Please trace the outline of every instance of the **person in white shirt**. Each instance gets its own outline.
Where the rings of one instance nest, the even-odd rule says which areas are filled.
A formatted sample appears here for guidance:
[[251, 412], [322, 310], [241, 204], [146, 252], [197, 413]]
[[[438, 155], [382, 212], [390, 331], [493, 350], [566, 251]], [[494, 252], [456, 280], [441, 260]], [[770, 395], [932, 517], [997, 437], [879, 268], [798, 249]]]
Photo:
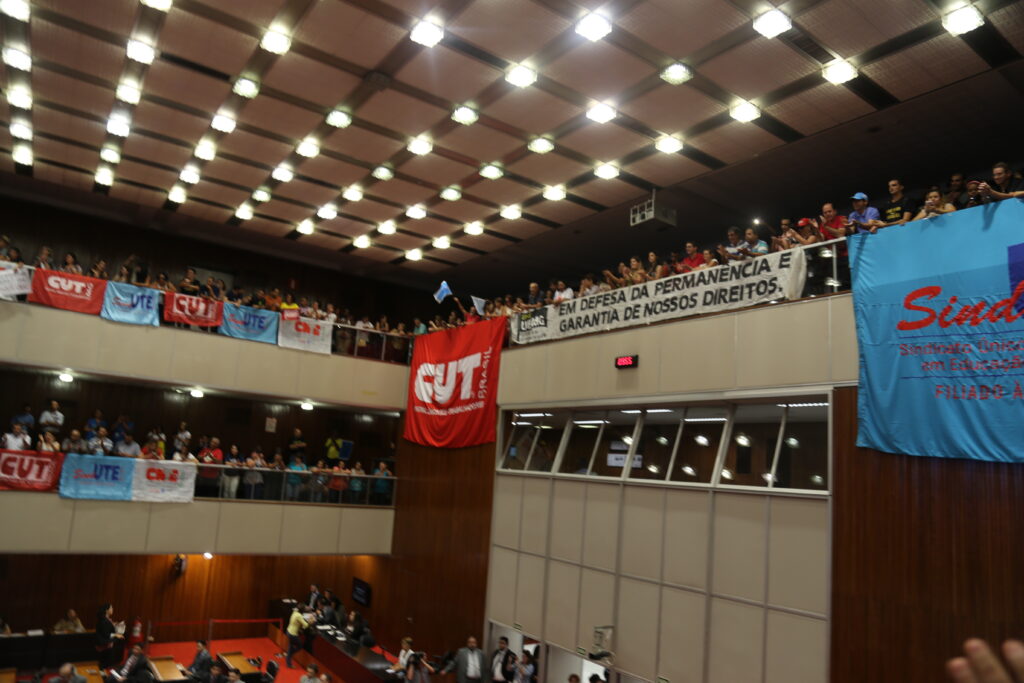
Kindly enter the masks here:
[[402, 638], [400, 652], [397, 661], [389, 671], [394, 674], [399, 675], [406, 673], [410, 658], [413, 653], [412, 646], [413, 642], [410, 636]]
[[5, 433], [2, 439], [3, 448], [9, 450], [31, 450], [31, 438], [23, 429], [21, 424], [15, 423], [12, 427], [11, 432]]
[[574, 297], [574, 292], [572, 288], [567, 287], [564, 281], [559, 280], [556, 285], [556, 289], [553, 296], [553, 301], [557, 303], [570, 300]]
[[455, 671], [457, 683], [469, 683], [481, 681], [486, 669], [485, 656], [482, 650], [477, 647], [476, 637], [470, 636], [465, 647], [459, 649], [455, 656], [441, 672], [442, 674]]
[[599, 285], [595, 284], [595, 278], [593, 274], [587, 274], [581, 279], [579, 291], [579, 296], [587, 296], [598, 293], [602, 290]]
[[113, 450], [113, 441], [108, 436], [106, 427], [100, 427], [97, 432], [97, 435], [88, 441], [88, 450], [90, 454], [99, 455], [109, 455]]
[[60, 412], [58, 402], [54, 400], [50, 402], [50, 409], [42, 412], [39, 419], [39, 423], [42, 430], [56, 434], [61, 430], [64, 422], [64, 415]]
[[182, 421], [179, 426], [179, 429], [174, 438], [174, 450], [176, 453], [184, 449], [186, 453], [192, 436], [190, 431], [188, 430], [186, 422]]
[[516, 671], [516, 654], [508, 648], [508, 638], [503, 636], [499, 638], [498, 647], [492, 655], [491, 660], [491, 678], [494, 683], [513, 683]]

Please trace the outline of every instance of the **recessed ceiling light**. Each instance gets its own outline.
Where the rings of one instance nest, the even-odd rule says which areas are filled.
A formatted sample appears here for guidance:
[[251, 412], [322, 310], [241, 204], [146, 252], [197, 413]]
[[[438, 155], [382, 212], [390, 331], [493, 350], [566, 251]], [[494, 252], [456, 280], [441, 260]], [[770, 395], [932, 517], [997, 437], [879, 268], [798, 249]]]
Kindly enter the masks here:
[[554, 186], [549, 186], [544, 188], [542, 195], [546, 200], [557, 201], [564, 200], [567, 195], [565, 185], [556, 185]]
[[456, 108], [451, 115], [451, 119], [463, 125], [470, 125], [474, 123], [478, 120], [479, 116], [476, 110], [466, 105], [463, 105]]
[[[205, 394], [201, 389], [198, 388], [190, 390], [190, 396], [194, 398], [203, 398]], [[208, 555], [211, 557], [213, 556], [209, 553], [204, 553], [204, 556]]]
[[496, 162], [492, 162], [483, 165], [478, 173], [483, 177], [492, 180], [501, 178], [504, 174], [504, 172], [500, 165]]
[[550, 139], [542, 137], [537, 137], [530, 141], [527, 146], [530, 151], [539, 154], [545, 154], [552, 151], [555, 146], [553, 142]]
[[268, 188], [264, 187], [260, 187], [252, 192], [252, 199], [257, 202], [262, 203], [269, 201], [272, 197], [271, 193]]
[[667, 135], [658, 139], [655, 144], [655, 148], [662, 153], [671, 154], [679, 152], [684, 146], [683, 141], [674, 136]]
[[772, 38], [788, 30], [793, 26], [788, 16], [778, 9], [772, 9], [756, 17], [753, 22], [753, 26], [756, 31], [767, 38]]
[[330, 202], [319, 207], [316, 215], [323, 220], [332, 220], [336, 218], [338, 214], [336, 206]]
[[204, 552], [203, 555], [204, 559], [209, 560], [210, 560], [214, 557], [212, 553], [208, 552]]
[[114, 175], [112, 170], [109, 166], [103, 165], [104, 166], [99, 166], [95, 174], [94, 179], [97, 184], [110, 187], [114, 179]]
[[272, 172], [272, 178], [284, 183], [290, 182], [294, 177], [294, 171], [286, 164], [282, 163], [275, 168]]
[[187, 198], [187, 194], [184, 187], [176, 184], [172, 187], [168, 193], [168, 199], [170, 202], [180, 204], [185, 202]]
[[34, 157], [30, 145], [23, 143], [18, 143], [13, 146], [12, 153], [12, 157], [15, 163], [22, 165], [29, 166], [33, 165]]
[[392, 220], [387, 220], [377, 225], [377, 230], [382, 234], [388, 235], [395, 234], [397, 230], [396, 223]]
[[760, 225], [761, 222], [759, 218], [754, 218], [752, 222], [753, 222], [754, 225]]
[[190, 164], [185, 166], [179, 175], [179, 179], [187, 184], [193, 185], [199, 182], [200, 178], [200, 175], [198, 167], [192, 164]]
[[2, 51], [2, 58], [4, 63], [13, 68], [27, 72], [31, 71], [32, 62], [32, 58], [27, 52], [17, 48], [11, 47], [4, 47]]
[[617, 116], [617, 111], [611, 106], [602, 102], [595, 103], [587, 110], [586, 115], [589, 119], [602, 124], [612, 120]]
[[730, 116], [736, 120], [742, 122], [750, 122], [760, 117], [760, 111], [757, 106], [747, 101], [741, 101], [730, 108]]
[[800, 444], [799, 440], [795, 437], [788, 437], [784, 440], [786, 445], [791, 448], [797, 448]]
[[112, 113], [108, 119], [106, 129], [111, 134], [120, 137], [126, 137], [130, 134], [131, 121], [128, 116], [122, 113]]
[[226, 133], [230, 133], [235, 129], [236, 121], [233, 117], [225, 114], [218, 114], [213, 117], [211, 124], [211, 127], [219, 131]]
[[423, 257], [423, 253], [421, 249], [415, 248], [416, 249], [409, 250], [405, 252], [405, 259], [412, 261], [420, 261]]
[[31, 125], [25, 121], [21, 120], [13, 120], [9, 127], [10, 133], [13, 138], [25, 141], [31, 141], [33, 137], [33, 131]]
[[297, 232], [304, 235], [309, 235], [313, 234], [314, 230], [314, 224], [312, 220], [307, 218], [299, 222], [296, 227]]
[[121, 158], [120, 152], [114, 147], [107, 146], [102, 148], [100, 155], [102, 160], [112, 164], [116, 164], [120, 162]]
[[408, 207], [405, 212], [405, 215], [410, 218], [418, 220], [426, 217], [427, 213], [423, 206], [417, 204]]
[[128, 41], [126, 49], [126, 53], [128, 58], [134, 61], [145, 64], [151, 64], [155, 56], [155, 50], [153, 46], [143, 41], [137, 39], [133, 39]]
[[526, 87], [533, 84], [537, 79], [537, 75], [536, 71], [522, 64], [518, 64], [511, 67], [506, 73], [505, 80], [511, 84], [518, 87]]
[[16, 108], [28, 110], [32, 108], [32, 96], [30, 91], [25, 86], [17, 85], [10, 85], [7, 89], [6, 95], [9, 105]]
[[173, 0], [141, 0], [142, 4], [157, 10], [165, 12], [169, 10], [173, 4]]
[[308, 137], [300, 142], [296, 149], [296, 153], [307, 158], [315, 158], [320, 152], [319, 141], [312, 137]]
[[24, 22], [28, 22], [30, 18], [30, 6], [28, 2], [24, 0], [0, 0], [0, 12], [17, 20]]
[[259, 92], [259, 83], [255, 79], [247, 77], [240, 77], [235, 82], [233, 86], [233, 92], [242, 97], [248, 99], [254, 98]]
[[594, 171], [594, 175], [603, 179], [613, 179], [619, 175], [619, 168], [615, 165], [611, 163], [602, 163], [595, 167]]
[[519, 219], [522, 215], [522, 211], [520, 206], [514, 203], [513, 205], [503, 206], [499, 213], [502, 218], [513, 220]]
[[950, 12], [943, 17], [942, 22], [945, 29], [952, 35], [957, 36], [971, 31], [983, 25], [984, 23], [984, 18], [977, 8], [971, 5], [967, 5]]
[[141, 92], [136, 81], [130, 80], [125, 80], [118, 85], [116, 91], [116, 98], [121, 101], [131, 104], [138, 104], [141, 98]]
[[371, 238], [367, 235], [361, 235], [356, 237], [353, 241], [353, 245], [357, 248], [363, 249], [367, 248], [371, 246]]
[[407, 150], [411, 153], [417, 155], [424, 155], [428, 154], [432, 151], [433, 147], [431, 140], [427, 137], [423, 135], [410, 139], [407, 145]]
[[442, 189], [439, 194], [440, 198], [446, 201], [456, 201], [462, 198], [461, 188], [457, 185], [452, 185]]
[[343, 198], [348, 201], [355, 202], [362, 200], [363, 196], [362, 189], [357, 185], [351, 185], [343, 190], [342, 195]]
[[664, 69], [660, 72], [660, 78], [671, 85], [679, 85], [689, 80], [692, 76], [692, 71], [685, 65], [679, 62], [675, 62]]
[[483, 224], [479, 221], [475, 221], [464, 224], [464, 232], [470, 235], [474, 235], [474, 236], [483, 234], [484, 230]]
[[433, 47], [442, 40], [445, 34], [444, 29], [438, 20], [430, 17], [427, 17], [417, 23], [411, 32], [410, 37], [412, 41], [427, 47]]
[[352, 117], [348, 112], [338, 109], [334, 109], [326, 116], [326, 121], [330, 126], [338, 128], [347, 128], [352, 122]]
[[300, 408], [305, 411], [312, 411], [314, 408], [313, 404], [309, 402], [304, 402], [300, 403]]
[[838, 59], [831, 62], [824, 67], [822, 71], [823, 78], [829, 82], [835, 84], [841, 84], [853, 79], [857, 76], [857, 71], [855, 67], [847, 61], [842, 59]]
[[729, 480], [733, 480], [733, 473], [727, 468], [722, 468], [721, 475], [722, 479]]
[[74, 378], [72, 374], [67, 372], [63, 372], [58, 375], [58, 379], [62, 382], [67, 383], [73, 382]]
[[432, 244], [434, 248], [441, 249], [446, 249], [450, 248], [451, 244], [450, 238], [447, 236], [440, 236], [433, 240]]
[[216, 156], [217, 150], [216, 144], [210, 139], [203, 137], [196, 146], [194, 152], [194, 156], [200, 159], [207, 161], [213, 160]]
[[612, 31], [612, 25], [608, 19], [597, 13], [592, 12], [583, 17], [575, 26], [575, 32], [591, 41], [598, 41]]
[[372, 176], [377, 179], [383, 181], [388, 181], [394, 177], [394, 171], [389, 166], [381, 165], [374, 168], [372, 172]]
[[236, 210], [234, 216], [242, 220], [251, 220], [254, 215], [254, 211], [252, 205], [248, 203], [242, 203]]
[[289, 36], [282, 27], [272, 27], [264, 33], [260, 44], [261, 48], [274, 54], [280, 55], [284, 54], [290, 49], [291, 41]]
[[688, 465], [684, 465], [681, 469], [682, 472], [690, 476], [696, 476], [696, 470], [692, 466]]

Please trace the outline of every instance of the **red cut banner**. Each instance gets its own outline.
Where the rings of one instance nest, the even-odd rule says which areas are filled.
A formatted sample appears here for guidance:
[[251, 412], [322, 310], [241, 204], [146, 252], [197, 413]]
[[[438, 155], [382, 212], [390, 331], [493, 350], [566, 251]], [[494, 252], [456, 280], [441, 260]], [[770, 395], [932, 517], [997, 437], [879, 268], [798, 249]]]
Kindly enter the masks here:
[[39, 453], [27, 451], [14, 451], [0, 450], [0, 490], [52, 491], [56, 489], [60, 479], [63, 454], [57, 453]]
[[167, 292], [165, 296], [164, 319], [169, 322], [180, 323], [203, 327], [213, 327], [222, 325], [223, 315], [223, 302], [172, 292]]
[[496, 402], [501, 349], [506, 328], [506, 319], [502, 317], [416, 337], [408, 393], [408, 401], [404, 438], [423, 445], [452, 448], [464, 447], [493, 442], [496, 438], [497, 407]]
[[57, 308], [98, 315], [102, 307], [107, 281], [84, 276], [43, 269], [36, 269], [33, 278], [28, 300], [34, 302]]

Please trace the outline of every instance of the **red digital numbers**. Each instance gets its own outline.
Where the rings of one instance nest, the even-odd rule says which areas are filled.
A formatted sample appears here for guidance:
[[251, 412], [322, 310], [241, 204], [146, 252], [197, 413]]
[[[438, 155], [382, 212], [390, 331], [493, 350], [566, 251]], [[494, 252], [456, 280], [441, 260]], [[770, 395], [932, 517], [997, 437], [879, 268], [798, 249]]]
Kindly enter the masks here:
[[619, 369], [637, 367], [639, 358], [638, 355], [631, 355], [627, 356], [620, 356], [615, 358], [615, 367]]

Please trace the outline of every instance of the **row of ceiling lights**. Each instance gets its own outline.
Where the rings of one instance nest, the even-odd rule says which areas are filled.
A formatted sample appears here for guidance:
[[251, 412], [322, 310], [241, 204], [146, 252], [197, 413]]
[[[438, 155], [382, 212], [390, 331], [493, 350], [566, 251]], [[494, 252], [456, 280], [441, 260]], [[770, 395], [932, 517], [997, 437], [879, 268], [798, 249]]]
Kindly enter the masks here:
[[[960, 35], [984, 24], [983, 15], [972, 5], [964, 5], [944, 15], [942, 24], [952, 35]], [[32, 165], [32, 127], [26, 119], [13, 116], [10, 126], [12, 136], [21, 142], [14, 144], [13, 155], [16, 164]], [[774, 38], [793, 27], [789, 16], [776, 8], [755, 17], [752, 27], [767, 38]], [[609, 18], [592, 11], [578, 21], [574, 32], [594, 42], [613, 31]], [[431, 48], [445, 37], [444, 25], [434, 17], [425, 17], [412, 28], [410, 39]], [[266, 51], [280, 55], [290, 50], [291, 39], [286, 27], [274, 25], [264, 33], [259, 46]], [[194, 185], [201, 179], [198, 165], [190, 163], [179, 173], [179, 181], [168, 193], [168, 201], [179, 204], [187, 200], [186, 185]], [[857, 76], [857, 68], [847, 60], [837, 59], [823, 67], [822, 76], [833, 84], [842, 84]], [[156, 48], [148, 41], [135, 36], [125, 45], [127, 58], [148, 65], [155, 59]], [[507, 68], [504, 79], [516, 87], [528, 87], [537, 81], [537, 72], [527, 63], [518, 63]], [[15, 70], [30, 71], [32, 59], [26, 46], [3, 46], [3, 61]], [[585, 116], [602, 125], [619, 115], [612, 102], [592, 102]], [[122, 139], [131, 133], [131, 116], [122, 112], [113, 112], [107, 121], [107, 132]], [[0, 12], [25, 23], [31, 15], [27, 0], [0, 0]], [[692, 77], [691, 69], [677, 61], [661, 70], [660, 77], [669, 84], [680, 85]], [[761, 116], [759, 106], [740, 99], [730, 107], [730, 116], [740, 122], [750, 122]], [[10, 86], [7, 90], [8, 103], [16, 109], [28, 111], [32, 105], [32, 94], [25, 86]], [[260, 92], [258, 79], [244, 74], [233, 83], [233, 91], [241, 97], [252, 99]], [[141, 97], [140, 84], [125, 80], [117, 85], [116, 98], [128, 104], [137, 104]], [[470, 103], [454, 108], [450, 118], [463, 125], [473, 125], [480, 115]], [[678, 135], [663, 135], [654, 142], [657, 151], [670, 154], [679, 152], [685, 144]], [[220, 111], [211, 120], [212, 129], [230, 134], [237, 124], [230, 112]], [[431, 153], [434, 142], [422, 134], [409, 140], [406, 149], [417, 156]], [[296, 148], [296, 154], [311, 159], [321, 153], [318, 139], [307, 136]], [[202, 138], [193, 152], [196, 159], [211, 160], [216, 156], [216, 145], [211, 138]], [[336, 108], [327, 114], [326, 123], [339, 129], [352, 124], [351, 113]], [[546, 154], [556, 147], [549, 137], [537, 136], [526, 145], [533, 153]], [[505, 174], [500, 162], [483, 163], [478, 172], [485, 179], [499, 179]], [[612, 179], [619, 175], [618, 165], [603, 161], [592, 170], [597, 178]], [[270, 174], [278, 182], [291, 182], [295, 171], [286, 163], [281, 163]], [[554, 202], [566, 198], [565, 185], [546, 186], [541, 196]], [[372, 169], [371, 176], [385, 182], [394, 177], [394, 169], [385, 163]], [[95, 182], [109, 186], [113, 181], [113, 169], [103, 164], [96, 172]], [[101, 151], [102, 161], [114, 165], [120, 161], [120, 151], [107, 145]], [[459, 186], [447, 186], [440, 191], [440, 198], [454, 202], [462, 197]], [[347, 201], [362, 200], [362, 188], [355, 184], [344, 189], [341, 196]], [[254, 214], [253, 204], [245, 201], [234, 213], [239, 220], [250, 220]], [[166, 13], [174, 0], [139, 0], [144, 5]], [[337, 208], [331, 203], [318, 208], [317, 217], [326, 220], [337, 217]], [[270, 189], [262, 186], [252, 193], [251, 201], [259, 203], [271, 200]], [[498, 214], [507, 219], [521, 218], [521, 206], [504, 206]], [[477, 236], [485, 231], [479, 220], [464, 224], [465, 233]], [[421, 205], [407, 207], [405, 215], [416, 220], [427, 215]], [[314, 232], [314, 220], [304, 219], [295, 227], [302, 235]], [[380, 234], [392, 234], [397, 230], [393, 219], [377, 225]], [[371, 247], [370, 235], [360, 235], [352, 241], [355, 248]], [[434, 248], [450, 247], [450, 238], [442, 237], [433, 241]], [[422, 250], [414, 249], [405, 253], [410, 260], [422, 259]]]

